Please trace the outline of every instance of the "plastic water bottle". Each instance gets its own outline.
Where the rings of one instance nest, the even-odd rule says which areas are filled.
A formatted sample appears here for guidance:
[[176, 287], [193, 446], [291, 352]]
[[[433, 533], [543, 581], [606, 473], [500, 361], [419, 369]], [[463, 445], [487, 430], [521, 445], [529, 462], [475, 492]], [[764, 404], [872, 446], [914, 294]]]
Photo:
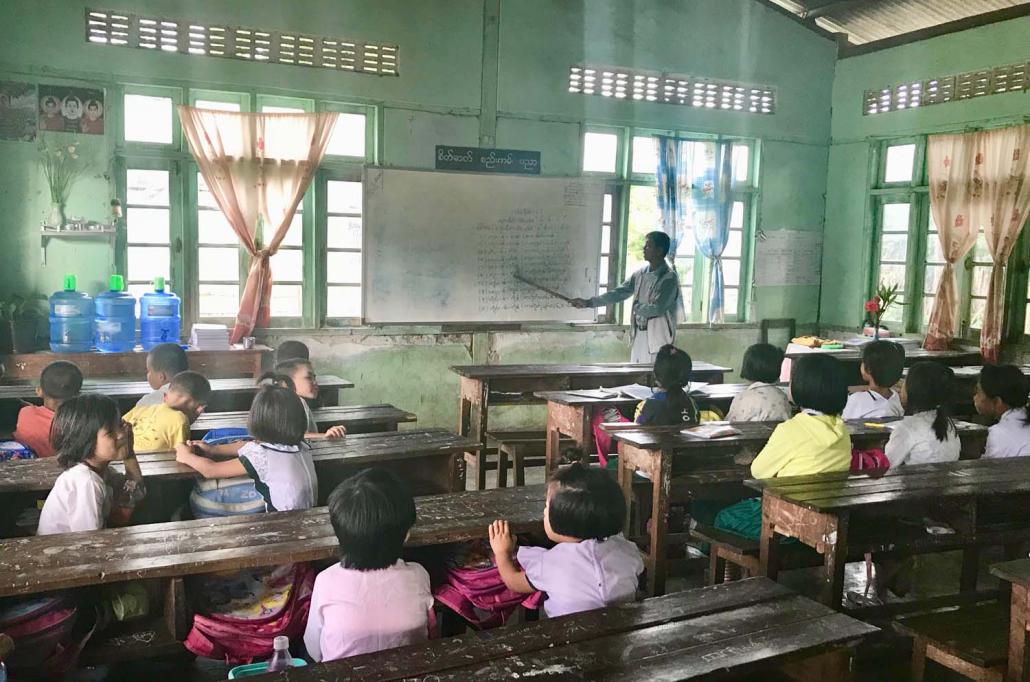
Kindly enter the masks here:
[[285, 636], [276, 636], [273, 641], [273, 657], [268, 661], [267, 672], [274, 672], [283, 671], [292, 666], [292, 658], [289, 651], [289, 639]]
[[132, 351], [136, 344], [136, 299], [124, 289], [124, 278], [120, 275], [111, 275], [109, 282], [109, 290], [96, 296], [96, 311], [95, 324], [96, 346], [100, 352], [125, 352]]
[[87, 293], [76, 291], [76, 276], [69, 274], [64, 277], [63, 290], [55, 293], [49, 298], [50, 349], [55, 352], [68, 353], [90, 351], [93, 345], [94, 301]]
[[143, 349], [148, 351], [156, 345], [168, 342], [179, 343], [180, 339], [181, 322], [180, 309], [181, 301], [177, 295], [169, 291], [165, 292], [165, 279], [157, 276], [154, 280], [154, 291], [144, 294], [140, 300], [140, 338]]

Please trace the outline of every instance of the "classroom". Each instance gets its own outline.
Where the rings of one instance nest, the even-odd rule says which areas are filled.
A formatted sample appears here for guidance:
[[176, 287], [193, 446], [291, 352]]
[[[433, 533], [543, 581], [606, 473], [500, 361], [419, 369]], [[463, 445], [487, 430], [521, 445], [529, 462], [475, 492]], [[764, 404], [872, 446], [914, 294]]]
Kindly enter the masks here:
[[1030, 0], [57, 0], [2, 0], [0, 21], [0, 682], [159, 680], [577, 680], [1030, 681], [1030, 223]]

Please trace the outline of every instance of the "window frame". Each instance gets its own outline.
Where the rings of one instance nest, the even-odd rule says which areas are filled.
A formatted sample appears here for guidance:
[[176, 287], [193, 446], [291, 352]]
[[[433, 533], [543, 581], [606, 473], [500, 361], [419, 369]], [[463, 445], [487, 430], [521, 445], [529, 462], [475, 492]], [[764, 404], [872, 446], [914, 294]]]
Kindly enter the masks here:
[[[883, 236], [883, 219], [880, 207], [892, 199], [905, 199], [911, 206], [906, 272], [906, 300], [903, 312], [903, 333], [926, 333], [922, 318], [923, 306], [931, 296], [925, 293], [927, 258], [929, 250], [931, 211], [929, 193], [926, 135], [879, 139], [872, 143], [872, 177], [868, 193], [873, 235], [866, 289], [867, 297], [873, 296], [880, 280], [880, 248]], [[1014, 342], [1030, 341], [1030, 334], [1023, 333], [1030, 296], [1027, 288], [1030, 263], [1030, 240], [1023, 229], [1007, 267], [1003, 338]], [[958, 297], [956, 340], [979, 343], [980, 329], [971, 326], [973, 300], [972, 289], [974, 265], [983, 263], [974, 260], [975, 245], [955, 268]], [[916, 143], [912, 182], [885, 182], [887, 151], [890, 146]]]
[[[322, 284], [317, 288], [319, 293], [318, 304], [320, 326], [324, 328], [341, 328], [361, 326], [364, 320], [365, 248], [365, 209], [363, 196], [361, 219], [362, 239], [361, 252], [361, 280], [358, 285], [338, 283], [330, 285], [328, 281], [328, 266], [327, 261], [330, 250], [328, 246], [328, 181], [356, 182], [363, 183], [363, 172], [361, 166], [354, 164], [338, 163], [328, 167], [323, 165], [316, 174], [315, 178], [318, 227], [315, 251], [320, 257], [316, 258], [314, 265], [317, 280]], [[357, 317], [328, 317], [328, 298], [330, 286], [356, 286], [362, 289], [361, 308]], [[332, 252], [354, 252], [344, 249], [333, 248]]]
[[[734, 201], [743, 203], [741, 256], [736, 310], [724, 310], [726, 323], [743, 323], [748, 321], [752, 287], [754, 238], [757, 219], [756, 205], [760, 195], [757, 181], [761, 140], [727, 135], [712, 135], [675, 130], [634, 127], [617, 127], [587, 124], [583, 128], [581, 139], [580, 169], [585, 157], [585, 136], [587, 132], [616, 133], [618, 137], [615, 173], [602, 173], [582, 170], [584, 176], [606, 178], [606, 187], [617, 187], [616, 199], [619, 203], [619, 209], [612, 213], [618, 224], [620, 258], [610, 260], [609, 281], [616, 286], [632, 274], [625, 271], [631, 257], [627, 254], [630, 194], [634, 186], [655, 187], [654, 173], [633, 173], [633, 138], [667, 135], [686, 141], [708, 142], [730, 140], [734, 146], [743, 145], [749, 147], [747, 179], [739, 182], [734, 179], [731, 186]], [[707, 316], [708, 301], [698, 293], [706, 288], [710, 268], [708, 260], [695, 249], [690, 303], [684, 302], [690, 323], [703, 323]], [[603, 319], [622, 324], [627, 307], [624, 302], [609, 307]]]

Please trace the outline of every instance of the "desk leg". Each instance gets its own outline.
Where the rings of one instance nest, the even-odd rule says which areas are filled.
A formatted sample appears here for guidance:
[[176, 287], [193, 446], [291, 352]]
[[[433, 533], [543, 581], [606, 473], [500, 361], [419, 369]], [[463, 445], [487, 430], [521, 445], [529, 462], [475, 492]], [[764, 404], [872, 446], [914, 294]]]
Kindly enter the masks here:
[[483, 447], [478, 451], [465, 453], [465, 460], [474, 466], [476, 478], [476, 490], [485, 490], [485, 456], [487, 421], [487, 409], [489, 386], [487, 381], [472, 379], [462, 376], [460, 384], [459, 418], [458, 433], [462, 436], [479, 441]]
[[1026, 656], [1027, 631], [1030, 619], [1030, 596], [1026, 585], [1011, 584], [1008, 662], [1006, 681], [1011, 682], [1025, 682], [1030, 679]]
[[837, 517], [827, 517], [827, 524], [823, 549], [824, 559], [824, 583], [822, 589], [822, 602], [836, 610], [842, 610], [842, 604], [847, 548], [847, 540], [849, 521], [848, 515], [844, 514]]
[[[960, 592], [974, 592], [977, 586], [979, 569], [980, 548], [976, 546], [970, 546], [962, 549], [962, 562], [960, 576]], [[959, 508], [959, 516], [953, 525], [957, 532], [970, 536], [976, 533], [978, 502], [974, 499], [962, 504]]]
[[652, 486], [652, 497], [648, 552], [645, 562], [647, 576], [646, 591], [648, 596], [657, 596], [664, 593], [667, 565], [667, 543], [672, 452], [663, 450], [646, 450], [619, 443], [619, 461], [620, 483], [628, 502], [632, 497], [632, 484], [634, 472], [639, 469], [650, 477]]
[[620, 442], [619, 449], [620, 453], [617, 471], [617, 479], [622, 491], [625, 507], [624, 535], [628, 538], [632, 537], [631, 529], [633, 528], [632, 515], [633, 490], [632, 489], [634, 469], [622, 454], [624, 447]]
[[760, 573], [772, 580], [777, 581], [779, 565], [779, 543], [775, 529], [776, 525], [775, 515], [778, 510], [776, 503], [770, 496], [763, 494], [762, 503], [762, 517], [760, 535]]
[[584, 461], [589, 461], [591, 453], [595, 448], [591, 425], [592, 407], [564, 405], [552, 401], [548, 403], [546, 452], [546, 469], [545, 473], [548, 477], [555, 471], [560, 461], [561, 438], [564, 436], [572, 439], [577, 447], [582, 449], [586, 457]]

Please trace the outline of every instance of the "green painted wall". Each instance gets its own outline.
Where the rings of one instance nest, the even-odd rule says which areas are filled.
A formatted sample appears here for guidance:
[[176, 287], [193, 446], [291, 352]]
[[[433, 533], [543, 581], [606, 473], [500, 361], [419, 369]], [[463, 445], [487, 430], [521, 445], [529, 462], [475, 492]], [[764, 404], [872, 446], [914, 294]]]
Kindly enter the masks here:
[[1024, 122], [1030, 115], [1030, 92], [1015, 92], [871, 116], [862, 116], [862, 99], [865, 90], [924, 78], [961, 73], [1026, 60], [1029, 54], [1030, 17], [1024, 17], [838, 61], [833, 85], [832, 142], [829, 155], [820, 325], [855, 327], [859, 322], [869, 274], [871, 227], [868, 196], [870, 154], [879, 139], [940, 132], [958, 131], [970, 127], [992, 127]]
[[[106, 86], [112, 123], [118, 121], [116, 87], [126, 83], [252, 91], [375, 105], [380, 118], [382, 164], [407, 167], [431, 167], [434, 144], [474, 144], [495, 131], [497, 146], [541, 150], [545, 175], [579, 174], [583, 126], [589, 123], [747, 136], [761, 139], [762, 172], [756, 205], [758, 229], [822, 229], [835, 45], [780, 14], [751, 0], [295, 0], [122, 0], [102, 7], [200, 21], [377, 40], [399, 44], [401, 78], [383, 78], [313, 69], [89, 45], [83, 40], [83, 0], [5, 0], [0, 8], [0, 77]], [[454, 426], [458, 380], [447, 366], [475, 361], [625, 360], [629, 352], [625, 329], [614, 327], [580, 330], [555, 325], [548, 330], [450, 335], [437, 328], [326, 330], [269, 334], [269, 342], [299, 337], [310, 343], [321, 372], [343, 374], [359, 385], [344, 396], [348, 402], [389, 401], [418, 413], [422, 424]], [[52, 292], [66, 270], [75, 270], [87, 287], [97, 291], [111, 267], [106, 246], [53, 244], [47, 267], [40, 266], [37, 229], [49, 206], [31, 143], [0, 142], [0, 227], [6, 248], [0, 250], [0, 270], [10, 274], [0, 284]], [[699, 75], [776, 87], [779, 111], [772, 116], [725, 113], [670, 105], [617, 101], [566, 93], [567, 68], [581, 62]], [[755, 324], [711, 330], [701, 327], [684, 329], [679, 340], [697, 357], [738, 367], [743, 349], [759, 337]], [[97, 176], [75, 188], [70, 213], [104, 219], [114, 185], [110, 177], [117, 135], [94, 141]], [[755, 318], [792, 316], [808, 327], [814, 324], [818, 287], [767, 287], [754, 290]], [[505, 421], [537, 417], [516, 411]]]

